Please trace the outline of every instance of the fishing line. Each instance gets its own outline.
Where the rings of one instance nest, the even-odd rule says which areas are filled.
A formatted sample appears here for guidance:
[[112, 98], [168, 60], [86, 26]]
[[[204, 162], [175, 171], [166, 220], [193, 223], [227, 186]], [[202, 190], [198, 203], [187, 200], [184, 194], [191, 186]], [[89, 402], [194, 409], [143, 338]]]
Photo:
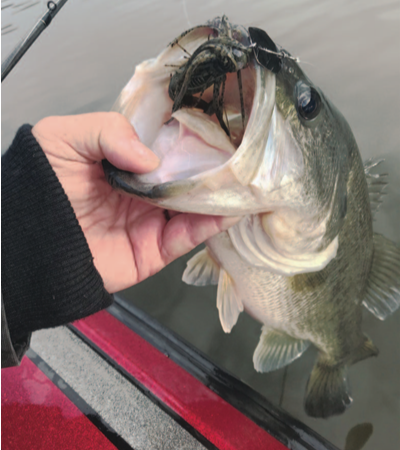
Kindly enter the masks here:
[[270, 50], [266, 48], [261, 47], [255, 43], [253, 42], [252, 42], [249, 47], [251, 48], [255, 48], [257, 50], [261, 50], [267, 53], [272, 54], [282, 59], [285, 58], [290, 59], [296, 62], [296, 63], [300, 63], [301, 62], [299, 58], [298, 57], [294, 57], [288, 54], [283, 51], [277, 52]]
[[185, 17], [190, 28], [191, 26], [192, 28], [192, 25], [189, 19], [187, 8], [186, 0], [182, 0], [182, 5]]

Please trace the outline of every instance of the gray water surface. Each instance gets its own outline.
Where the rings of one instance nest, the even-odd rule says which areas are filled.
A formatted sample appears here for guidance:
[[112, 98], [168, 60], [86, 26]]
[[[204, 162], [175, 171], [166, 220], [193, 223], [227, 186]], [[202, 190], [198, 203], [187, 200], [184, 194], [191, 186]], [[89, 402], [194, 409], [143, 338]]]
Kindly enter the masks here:
[[[385, 159], [381, 170], [389, 172], [390, 181], [386, 197], [374, 225], [374, 229], [400, 244], [400, 1], [289, 0], [257, 1], [250, 2], [215, 0], [140, 1], [70, 0], [2, 85], [2, 149], [6, 150], [19, 126], [24, 123], [34, 123], [44, 116], [72, 114], [110, 109], [119, 92], [132, 75], [136, 64], [157, 54], [183, 30], [218, 15], [226, 14], [232, 22], [263, 28], [276, 42], [301, 59], [303, 68], [311, 79], [323, 90], [347, 118], [358, 142], [363, 158], [380, 157]], [[206, 353], [210, 358], [342, 448], [349, 430], [357, 424], [369, 423], [373, 424], [373, 433], [364, 449], [397, 449], [400, 441], [400, 388], [399, 384], [400, 358], [398, 349], [400, 322], [400, 311], [383, 323], [365, 312], [364, 329], [381, 351], [379, 358], [371, 358], [351, 367], [349, 373], [355, 403], [344, 415], [326, 420], [309, 419], [303, 412], [303, 398], [305, 385], [315, 358], [315, 351], [311, 349], [287, 368], [270, 374], [257, 374], [252, 367], [252, 355], [259, 338], [260, 325], [243, 313], [230, 335], [224, 334], [219, 324], [213, 287], [200, 288], [184, 285], [180, 280], [188, 256], [170, 266], [156, 276], [125, 292], [125, 297], [148, 312]], [[2, 1], [2, 60], [6, 57], [16, 43], [44, 12], [46, 1], [9, 1]]]

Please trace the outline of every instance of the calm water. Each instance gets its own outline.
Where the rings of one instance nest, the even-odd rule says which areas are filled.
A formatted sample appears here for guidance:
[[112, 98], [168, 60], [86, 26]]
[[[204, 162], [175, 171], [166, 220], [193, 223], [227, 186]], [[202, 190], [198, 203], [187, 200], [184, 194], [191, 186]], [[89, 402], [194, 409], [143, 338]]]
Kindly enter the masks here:
[[[227, 14], [232, 22], [264, 28], [276, 42], [304, 61], [303, 67], [311, 79], [323, 89], [349, 121], [365, 159], [376, 155], [386, 159], [382, 169], [390, 174], [388, 193], [375, 223], [375, 229], [400, 244], [400, 91], [398, 85], [400, 78], [400, 5], [398, 1], [333, 1], [309, 0], [255, 1], [249, 2], [216, 0], [192, 1], [118, 1], [70, 0], [52, 23], [2, 85], [2, 150], [7, 148], [19, 126], [24, 123], [34, 123], [44, 116], [70, 114], [110, 109], [120, 90], [132, 75], [136, 64], [157, 54], [182, 31], [217, 15]], [[400, 413], [400, 390], [398, 378], [400, 360], [398, 351], [400, 312], [383, 323], [365, 313], [364, 328], [382, 352], [379, 357], [361, 362], [350, 368], [349, 376], [353, 391], [354, 404], [343, 416], [325, 420], [311, 419], [304, 415], [302, 405], [305, 384], [314, 361], [315, 353], [312, 349], [286, 369], [266, 375], [257, 374], [252, 367], [252, 354], [259, 338], [260, 325], [243, 314], [230, 335], [224, 335], [218, 322], [214, 288], [197, 288], [184, 285], [180, 280], [187, 259], [183, 258], [150, 280], [123, 294], [208, 354], [211, 358], [342, 448], [348, 431], [358, 423], [372, 423], [373, 433], [365, 448], [398, 449]], [[2, 1], [2, 59], [44, 11], [46, 1]]]

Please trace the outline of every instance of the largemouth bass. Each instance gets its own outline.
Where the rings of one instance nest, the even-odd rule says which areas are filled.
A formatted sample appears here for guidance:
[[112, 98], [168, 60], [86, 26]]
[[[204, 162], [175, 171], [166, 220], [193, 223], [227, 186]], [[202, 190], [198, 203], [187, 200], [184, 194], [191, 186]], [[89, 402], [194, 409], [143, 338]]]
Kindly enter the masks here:
[[[178, 45], [171, 45], [158, 56], [137, 66], [134, 76], [120, 94], [114, 108], [128, 117], [141, 138], [161, 159], [160, 167], [148, 174], [140, 175], [120, 171], [105, 161], [104, 169], [110, 183], [116, 188], [164, 208], [185, 212], [222, 215], [244, 216], [236, 226], [206, 241], [206, 247], [190, 260], [182, 278], [187, 283], [197, 285], [218, 284], [217, 299], [220, 321], [225, 332], [230, 332], [243, 310], [262, 323], [261, 337], [253, 356], [255, 371], [266, 372], [281, 368], [295, 360], [312, 344], [320, 351], [308, 382], [305, 399], [305, 410], [312, 417], [326, 417], [343, 413], [352, 401], [346, 375], [347, 367], [361, 360], [378, 354], [378, 350], [362, 330], [362, 310], [363, 306], [382, 321], [400, 306], [400, 250], [393, 242], [373, 232], [372, 221], [381, 201], [381, 195], [387, 182], [385, 174], [374, 173], [379, 162], [369, 161], [363, 165], [355, 139], [346, 120], [319, 88], [306, 76], [298, 63], [285, 52], [278, 54], [279, 70], [270, 71], [255, 55], [241, 72], [242, 90], [239, 94], [236, 74], [227, 73], [223, 104], [230, 136], [221, 128], [220, 121], [194, 106], [180, 108], [171, 115], [173, 103], [167, 92], [172, 74], [186, 63], [185, 52], [192, 54], [212, 36], [218, 36], [220, 18], [181, 34]], [[256, 48], [245, 28], [230, 23], [230, 36], [244, 46]], [[202, 95], [202, 101], [213, 102], [213, 90], [211, 86]]]

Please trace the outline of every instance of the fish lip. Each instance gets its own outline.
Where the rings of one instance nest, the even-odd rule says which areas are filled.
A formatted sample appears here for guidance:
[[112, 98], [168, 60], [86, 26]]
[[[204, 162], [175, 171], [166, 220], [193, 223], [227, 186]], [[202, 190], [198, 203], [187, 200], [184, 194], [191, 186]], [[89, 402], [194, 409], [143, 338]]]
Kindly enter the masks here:
[[122, 191], [128, 194], [152, 200], [162, 199], [168, 196], [169, 198], [181, 195], [183, 191], [187, 190], [189, 191], [196, 187], [199, 182], [198, 180], [191, 180], [190, 178], [174, 181], [165, 182], [160, 184], [142, 183], [138, 178], [137, 174], [119, 169], [110, 163], [107, 159], [102, 160], [102, 165], [106, 179], [113, 189]]
[[[129, 194], [135, 195], [141, 197], [146, 197], [151, 199], [156, 198], [160, 198], [160, 193], [154, 188], [157, 186], [145, 185], [139, 185], [135, 179], [135, 174], [130, 172], [119, 169], [110, 163], [108, 160], [104, 159], [102, 163], [103, 170], [107, 181], [113, 189], [117, 190], [121, 190]], [[130, 179], [130, 183], [127, 183], [125, 179], [128, 175]]]

